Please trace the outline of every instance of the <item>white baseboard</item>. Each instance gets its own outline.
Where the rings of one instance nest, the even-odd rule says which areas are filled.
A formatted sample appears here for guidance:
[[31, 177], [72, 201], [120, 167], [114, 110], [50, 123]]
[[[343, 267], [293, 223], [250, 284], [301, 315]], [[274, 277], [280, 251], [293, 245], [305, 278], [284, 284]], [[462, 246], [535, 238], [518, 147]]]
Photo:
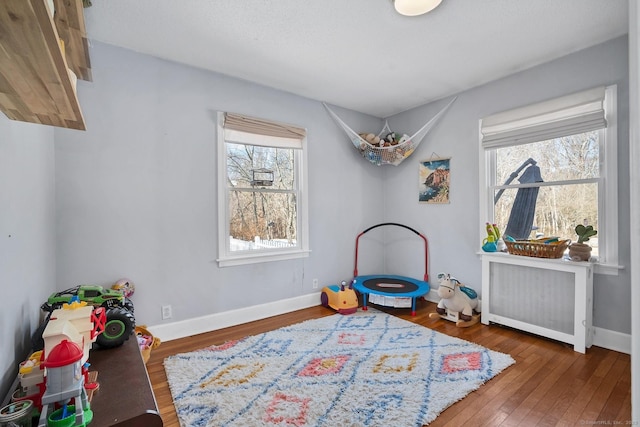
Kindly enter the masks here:
[[593, 339], [593, 345], [615, 351], [627, 354], [631, 354], [631, 335], [595, 327], [595, 333]]
[[[213, 331], [294, 311], [320, 305], [320, 293], [314, 293], [288, 299], [209, 315], [177, 322], [157, 325], [148, 327], [151, 333], [164, 341], [168, 341], [202, 333]], [[596, 327], [592, 345], [627, 354], [631, 354], [631, 335]], [[440, 298], [435, 290], [431, 290], [424, 298], [428, 301], [438, 303]]]
[[148, 328], [151, 333], [162, 341], [168, 341], [202, 333], [213, 331], [278, 315], [294, 311], [320, 305], [320, 292], [287, 299], [243, 308], [175, 322], [150, 326]]
[[436, 303], [437, 304], [440, 300], [441, 299], [437, 292], [437, 290], [431, 289], [430, 289], [429, 293], [423, 296], [424, 299], [430, 302]]

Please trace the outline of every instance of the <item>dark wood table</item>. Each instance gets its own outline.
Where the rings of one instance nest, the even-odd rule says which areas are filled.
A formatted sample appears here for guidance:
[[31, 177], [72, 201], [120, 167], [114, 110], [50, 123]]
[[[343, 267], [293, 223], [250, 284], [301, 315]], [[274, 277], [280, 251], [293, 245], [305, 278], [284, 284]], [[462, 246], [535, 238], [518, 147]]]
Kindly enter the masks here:
[[96, 427], [118, 426], [125, 427], [162, 427], [163, 423], [159, 413], [146, 368], [141, 355], [135, 335], [133, 335], [120, 347], [109, 349], [91, 349], [89, 356], [89, 372], [98, 371], [97, 381], [100, 387], [93, 394], [90, 405], [93, 412], [93, 419], [89, 426]]

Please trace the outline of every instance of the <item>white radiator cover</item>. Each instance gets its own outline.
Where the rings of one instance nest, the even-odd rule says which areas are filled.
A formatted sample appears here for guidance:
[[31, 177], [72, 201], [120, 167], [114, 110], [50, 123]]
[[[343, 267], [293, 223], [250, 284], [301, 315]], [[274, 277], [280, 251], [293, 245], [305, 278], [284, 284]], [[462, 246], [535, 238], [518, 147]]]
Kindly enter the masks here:
[[483, 254], [482, 324], [497, 323], [572, 344], [575, 350], [584, 353], [586, 348], [590, 347], [593, 339], [592, 314], [592, 267], [591, 263], [534, 258], [499, 253], [495, 254]]
[[574, 282], [574, 274], [544, 269], [504, 264], [491, 263], [491, 298], [490, 302], [493, 313], [564, 333], [572, 334], [574, 330], [574, 303], [575, 299]]

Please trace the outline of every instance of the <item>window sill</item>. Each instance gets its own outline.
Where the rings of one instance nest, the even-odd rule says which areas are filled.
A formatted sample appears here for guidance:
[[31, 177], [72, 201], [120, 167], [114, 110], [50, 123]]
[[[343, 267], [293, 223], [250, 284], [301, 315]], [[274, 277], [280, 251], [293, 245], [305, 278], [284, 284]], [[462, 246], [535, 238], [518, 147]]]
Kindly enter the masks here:
[[[577, 262], [562, 258], [555, 259], [530, 257], [498, 252], [490, 252], [478, 251], [477, 255], [486, 255], [502, 257], [516, 257], [524, 261], [532, 263], [557, 265], [558, 264], [572, 264], [579, 265], [588, 263], [584, 261]], [[622, 270], [626, 267], [616, 264], [599, 263], [598, 261], [592, 261], [594, 275], [595, 274], [618, 276], [620, 270]]]
[[217, 259], [218, 265], [220, 267], [226, 267], [251, 264], [266, 262], [280, 261], [294, 259], [305, 258], [309, 256], [310, 250], [298, 250], [294, 251], [272, 253], [259, 253], [236, 255]]
[[594, 262], [594, 267], [595, 265], [594, 274], [610, 275], [617, 276], [619, 273], [619, 271], [625, 269], [625, 267], [620, 265], [614, 264], [610, 264]]

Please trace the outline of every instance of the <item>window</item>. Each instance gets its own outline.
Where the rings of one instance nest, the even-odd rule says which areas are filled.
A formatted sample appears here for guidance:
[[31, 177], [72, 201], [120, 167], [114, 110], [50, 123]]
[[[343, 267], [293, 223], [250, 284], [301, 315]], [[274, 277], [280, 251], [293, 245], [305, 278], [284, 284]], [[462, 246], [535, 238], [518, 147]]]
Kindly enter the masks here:
[[599, 274], [617, 271], [618, 253], [617, 206], [617, 145], [616, 86], [597, 88], [529, 106], [496, 114], [481, 120], [481, 162], [480, 166], [482, 191], [481, 220], [495, 223], [503, 233], [518, 239], [532, 239], [543, 237], [577, 238], [574, 230], [577, 224], [592, 225], [599, 233], [588, 242], [593, 248], [592, 254], [597, 260]]
[[305, 159], [306, 131], [301, 128], [231, 113], [218, 113], [218, 141], [219, 265], [224, 266], [279, 260], [308, 256], [308, 233], [305, 182]]

